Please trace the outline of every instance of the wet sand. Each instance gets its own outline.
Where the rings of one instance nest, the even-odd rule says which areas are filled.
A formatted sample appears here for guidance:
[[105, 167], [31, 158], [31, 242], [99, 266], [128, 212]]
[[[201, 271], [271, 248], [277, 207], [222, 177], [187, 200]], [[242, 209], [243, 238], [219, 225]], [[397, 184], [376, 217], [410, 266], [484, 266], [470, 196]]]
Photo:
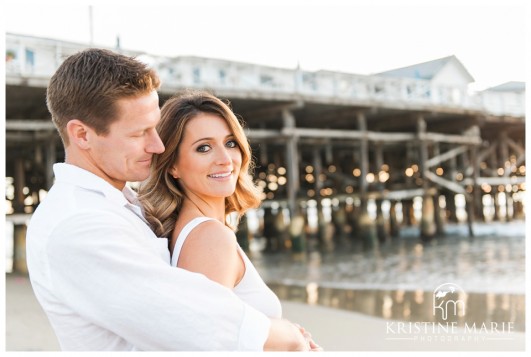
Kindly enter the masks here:
[[[427, 351], [523, 351], [525, 347], [525, 334], [521, 332], [503, 333], [465, 333], [461, 328], [451, 333], [420, 333], [408, 334], [404, 327], [400, 329], [397, 321], [378, 318], [344, 310], [287, 301], [283, 301], [284, 317], [299, 323], [310, 331], [316, 340], [328, 351], [408, 351], [412, 350]], [[59, 351], [59, 346], [45, 315], [34, 296], [27, 276], [8, 274], [6, 278], [6, 351]]]

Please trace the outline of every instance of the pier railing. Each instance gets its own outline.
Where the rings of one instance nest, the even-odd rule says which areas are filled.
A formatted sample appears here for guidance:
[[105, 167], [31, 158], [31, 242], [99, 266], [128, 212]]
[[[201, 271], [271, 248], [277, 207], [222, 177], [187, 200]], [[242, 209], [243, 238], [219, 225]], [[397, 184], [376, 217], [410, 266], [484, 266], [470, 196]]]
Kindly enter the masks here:
[[[453, 110], [471, 110], [484, 112], [491, 115], [523, 116], [525, 112], [525, 92], [497, 92], [493, 91], [471, 92], [466, 86], [458, 87], [439, 85], [423, 79], [391, 78], [375, 75], [362, 75], [328, 71], [319, 71], [313, 72], [300, 69], [286, 69], [218, 59], [186, 56], [173, 58], [151, 56], [140, 52], [121, 51], [126, 54], [135, 56], [147, 62], [157, 70], [163, 82], [163, 89], [169, 91], [180, 88], [209, 88], [223, 92], [229, 92], [238, 97], [259, 96], [284, 98], [300, 96], [326, 102], [346, 102], [393, 108], [411, 108], [418, 107], [430, 109]], [[48, 80], [65, 57], [90, 46], [55, 40], [8, 34], [6, 38], [6, 75], [8, 84], [24, 80], [37, 78]]]
[[284, 69], [218, 60], [193, 57], [185, 57], [170, 60], [160, 65], [158, 69], [166, 85], [178, 87], [205, 87], [222, 90], [233, 89], [274, 93], [297, 94], [325, 99], [332, 98], [343, 100], [365, 101], [378, 102], [382, 105], [403, 106], [415, 104], [424, 104], [448, 107], [458, 107], [482, 110], [482, 101], [480, 96], [476, 94], [469, 94], [466, 87], [460, 88], [436, 85], [426, 80], [363, 75], [326, 71], [309, 72], [298, 69]]

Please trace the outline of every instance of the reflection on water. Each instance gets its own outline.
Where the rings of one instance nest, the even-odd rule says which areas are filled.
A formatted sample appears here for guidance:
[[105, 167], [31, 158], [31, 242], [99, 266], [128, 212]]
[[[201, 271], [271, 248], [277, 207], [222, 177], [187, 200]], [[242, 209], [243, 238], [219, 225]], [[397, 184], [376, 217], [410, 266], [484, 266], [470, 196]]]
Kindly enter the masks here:
[[320, 287], [315, 283], [311, 283], [306, 286], [288, 286], [280, 284], [268, 284], [281, 300], [286, 300], [320, 305], [353, 311], [386, 319], [416, 322], [457, 322], [457, 326], [464, 326], [465, 322], [470, 326], [474, 323], [478, 326], [484, 323], [491, 327], [491, 322], [497, 323], [498, 330], [508, 329], [508, 323], [512, 322], [512, 331], [525, 331], [525, 296], [513, 294], [469, 293], [465, 295], [465, 313], [461, 316], [450, 315], [446, 321], [433, 313], [433, 291], [377, 290], [351, 290]]
[[497, 229], [495, 234], [479, 235], [472, 240], [456, 229], [453, 234], [424, 244], [415, 237], [402, 237], [383, 244], [375, 249], [366, 251], [354, 242], [336, 245], [334, 250], [329, 252], [315, 250], [297, 258], [286, 252], [274, 254], [252, 253], [252, 260], [264, 279], [282, 299], [291, 300], [340, 308], [389, 319], [407, 321], [433, 321], [433, 290], [441, 284], [452, 283], [461, 287], [466, 294], [466, 313], [457, 323], [468, 323], [513, 322], [515, 330], [524, 331], [525, 311], [525, 238], [524, 223], [497, 226], [489, 225], [481, 229]]
[[290, 285], [306, 285], [313, 281], [320, 286], [356, 290], [414, 290], [433, 291], [439, 284], [452, 283], [459, 285], [467, 292], [486, 292], [520, 294], [525, 294], [525, 237], [522, 231], [522, 236], [482, 236], [471, 239], [458, 236], [450, 236], [423, 243], [415, 238], [403, 238], [397, 239], [370, 251], [365, 251], [355, 244], [339, 246], [332, 252], [324, 252], [314, 251], [300, 257], [295, 257], [288, 253], [268, 254], [251, 253], [253, 262], [266, 282]]

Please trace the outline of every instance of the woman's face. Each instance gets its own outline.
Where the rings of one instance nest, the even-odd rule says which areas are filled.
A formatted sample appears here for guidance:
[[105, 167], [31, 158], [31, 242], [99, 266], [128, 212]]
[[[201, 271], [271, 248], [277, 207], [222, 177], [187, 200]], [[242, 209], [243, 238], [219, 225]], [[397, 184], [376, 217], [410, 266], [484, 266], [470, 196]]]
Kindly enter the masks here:
[[189, 121], [185, 127], [183, 139], [179, 146], [179, 152], [177, 161], [169, 172], [178, 179], [186, 195], [194, 194], [206, 200], [228, 197], [234, 193], [242, 162], [242, 156], [239, 145], [224, 119], [216, 115], [208, 113], [202, 113]]

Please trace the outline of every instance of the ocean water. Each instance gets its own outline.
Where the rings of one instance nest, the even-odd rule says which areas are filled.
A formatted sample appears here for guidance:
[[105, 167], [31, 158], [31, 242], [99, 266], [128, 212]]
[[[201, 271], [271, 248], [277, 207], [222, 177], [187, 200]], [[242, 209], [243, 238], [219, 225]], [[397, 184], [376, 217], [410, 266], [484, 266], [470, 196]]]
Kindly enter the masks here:
[[436, 289], [443, 284], [454, 284], [460, 287], [466, 296], [467, 316], [460, 321], [497, 322], [511, 322], [518, 331], [525, 331], [525, 225], [523, 221], [504, 223], [474, 224], [475, 238], [468, 238], [466, 225], [446, 225], [446, 235], [426, 243], [419, 241], [416, 227], [403, 229], [399, 238], [370, 250], [363, 249], [361, 245], [353, 243], [336, 247], [333, 251], [325, 252], [316, 250], [303, 255], [294, 256], [288, 252], [269, 254], [258, 252], [250, 252], [253, 262], [266, 282], [282, 299], [328, 306], [360, 312], [379, 317], [409, 321], [430, 321], [433, 317], [433, 297]]

